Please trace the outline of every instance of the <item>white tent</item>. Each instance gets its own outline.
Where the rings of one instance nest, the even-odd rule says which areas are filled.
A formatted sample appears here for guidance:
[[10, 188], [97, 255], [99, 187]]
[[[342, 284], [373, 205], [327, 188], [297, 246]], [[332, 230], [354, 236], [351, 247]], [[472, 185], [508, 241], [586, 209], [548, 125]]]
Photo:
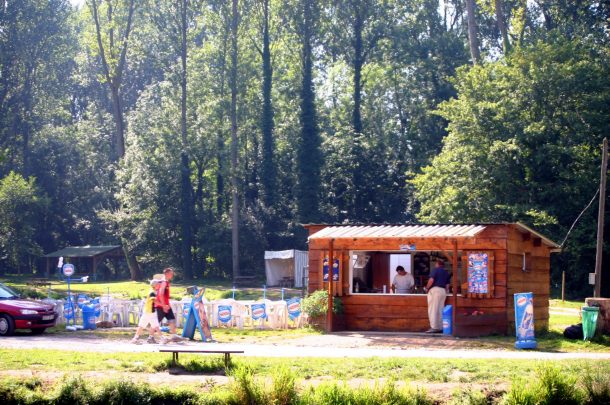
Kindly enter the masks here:
[[303, 281], [304, 269], [308, 264], [308, 251], [293, 250], [275, 251], [265, 251], [265, 263], [267, 286], [280, 286], [284, 280], [294, 279], [294, 287], [300, 288], [303, 287]]

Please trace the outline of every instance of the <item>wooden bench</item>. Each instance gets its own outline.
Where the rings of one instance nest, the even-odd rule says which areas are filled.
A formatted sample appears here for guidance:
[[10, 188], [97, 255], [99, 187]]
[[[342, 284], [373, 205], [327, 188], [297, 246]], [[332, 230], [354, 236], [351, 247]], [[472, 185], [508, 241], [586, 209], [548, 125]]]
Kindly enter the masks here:
[[238, 276], [234, 278], [234, 282], [235, 286], [240, 287], [252, 287], [255, 285], [256, 277], [254, 276]]
[[225, 367], [228, 367], [230, 362], [230, 354], [242, 354], [245, 352], [242, 350], [226, 350], [216, 349], [182, 348], [166, 348], [164, 349], [159, 349], [159, 352], [168, 353], [172, 352], [172, 366], [176, 365], [178, 361], [178, 354], [181, 353], [207, 354], [224, 354], [224, 361]]
[[29, 280], [26, 284], [33, 287], [51, 287], [51, 282], [49, 279], [39, 278], [34, 278]]

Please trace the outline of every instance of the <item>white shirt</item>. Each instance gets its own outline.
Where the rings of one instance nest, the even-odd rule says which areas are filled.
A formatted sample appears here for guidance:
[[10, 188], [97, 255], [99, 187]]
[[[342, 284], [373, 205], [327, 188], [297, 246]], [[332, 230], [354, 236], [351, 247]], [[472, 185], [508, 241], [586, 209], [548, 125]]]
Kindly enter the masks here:
[[414, 285], [414, 277], [409, 273], [404, 274], [406, 275], [396, 274], [392, 283], [396, 289], [396, 293], [407, 293], [411, 290]]

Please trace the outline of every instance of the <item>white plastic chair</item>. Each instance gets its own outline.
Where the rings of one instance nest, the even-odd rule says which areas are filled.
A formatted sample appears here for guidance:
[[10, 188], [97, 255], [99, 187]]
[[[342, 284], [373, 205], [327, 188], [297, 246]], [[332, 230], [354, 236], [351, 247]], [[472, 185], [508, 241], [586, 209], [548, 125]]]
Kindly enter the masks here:
[[238, 328], [243, 330], [244, 324], [244, 319], [246, 314], [246, 310], [244, 305], [233, 299], [222, 299], [224, 300], [215, 301], [213, 307], [213, 317], [214, 325], [217, 326], [219, 325], [219, 321], [217, 316], [218, 306], [223, 305], [231, 307], [231, 320], [230, 325]]
[[126, 323], [130, 324], [132, 318], [133, 320], [133, 324], [138, 325], [140, 318], [141, 318], [144, 304], [144, 300], [133, 300], [135, 301], [131, 301], [130, 309], [128, 315], [128, 322]]

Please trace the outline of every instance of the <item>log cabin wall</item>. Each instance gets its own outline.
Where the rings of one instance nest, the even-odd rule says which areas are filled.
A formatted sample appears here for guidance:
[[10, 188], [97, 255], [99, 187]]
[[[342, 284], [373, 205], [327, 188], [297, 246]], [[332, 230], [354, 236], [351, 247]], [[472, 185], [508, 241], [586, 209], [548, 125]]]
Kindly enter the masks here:
[[508, 280], [507, 287], [508, 322], [511, 332], [514, 332], [515, 315], [514, 310], [514, 293], [533, 292], [534, 322], [536, 332], [548, 331], [549, 321], [550, 275], [550, 251], [542, 242], [540, 238], [529, 233], [523, 233], [511, 226], [509, 233], [508, 246]]

